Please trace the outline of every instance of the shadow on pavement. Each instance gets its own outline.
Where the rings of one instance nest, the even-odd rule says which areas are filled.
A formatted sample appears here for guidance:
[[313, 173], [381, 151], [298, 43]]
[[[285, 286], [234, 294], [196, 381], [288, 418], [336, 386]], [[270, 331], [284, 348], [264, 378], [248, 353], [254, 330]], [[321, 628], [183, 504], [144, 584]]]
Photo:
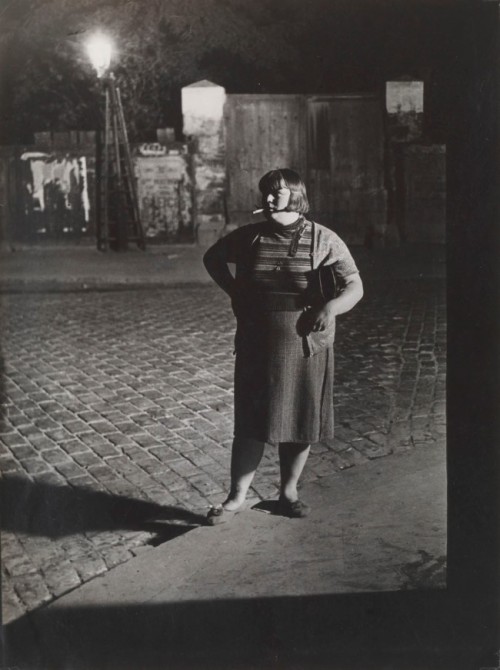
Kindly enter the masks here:
[[26, 478], [11, 476], [4, 476], [1, 489], [1, 529], [33, 535], [55, 538], [88, 531], [127, 530], [154, 532], [158, 534], [158, 543], [174, 537], [197, 525], [204, 523], [205, 517], [181, 507], [166, 506], [142, 500], [118, 496], [81, 487], [57, 486], [41, 483], [34, 483]]
[[138, 670], [198, 668], [220, 670], [239, 668], [262, 670], [269, 668], [297, 669], [322, 668], [345, 670], [367, 670], [378, 668], [385, 670], [468, 670], [492, 664], [474, 639], [475, 628], [470, 615], [451, 603], [446, 592], [421, 591], [412, 593], [356, 594], [341, 596], [317, 596], [156, 604], [70, 608], [48, 607], [5, 627], [6, 651], [5, 665], [23, 670]]

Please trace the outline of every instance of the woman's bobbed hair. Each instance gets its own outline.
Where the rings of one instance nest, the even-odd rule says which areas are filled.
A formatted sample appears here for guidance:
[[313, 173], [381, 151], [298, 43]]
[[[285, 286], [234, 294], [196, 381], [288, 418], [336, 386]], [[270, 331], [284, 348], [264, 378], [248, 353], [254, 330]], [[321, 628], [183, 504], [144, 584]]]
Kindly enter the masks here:
[[309, 204], [305, 185], [298, 173], [293, 170], [286, 168], [272, 170], [265, 174], [259, 181], [259, 189], [262, 195], [265, 196], [274, 191], [284, 188], [288, 188], [291, 193], [289, 202], [285, 210], [306, 214], [309, 210]]

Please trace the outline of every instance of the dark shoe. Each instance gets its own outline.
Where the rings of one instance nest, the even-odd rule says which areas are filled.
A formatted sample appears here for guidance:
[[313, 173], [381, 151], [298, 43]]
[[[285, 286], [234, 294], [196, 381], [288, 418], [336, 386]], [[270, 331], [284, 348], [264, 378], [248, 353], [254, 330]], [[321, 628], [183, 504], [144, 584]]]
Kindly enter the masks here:
[[207, 525], [213, 526], [225, 523], [231, 519], [234, 515], [236, 511], [228, 511], [221, 505], [215, 507], [211, 507], [207, 514], [206, 520]]
[[292, 518], [303, 518], [309, 515], [310, 509], [308, 505], [303, 502], [299, 500], [294, 501], [290, 501], [284, 498], [280, 498], [278, 504], [278, 510], [280, 515]]

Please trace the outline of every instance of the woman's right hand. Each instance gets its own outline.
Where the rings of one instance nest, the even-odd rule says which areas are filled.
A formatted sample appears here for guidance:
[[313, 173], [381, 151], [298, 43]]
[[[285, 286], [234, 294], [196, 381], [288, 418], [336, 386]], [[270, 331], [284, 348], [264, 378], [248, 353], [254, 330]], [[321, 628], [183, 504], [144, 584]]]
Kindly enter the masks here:
[[223, 240], [220, 240], [207, 250], [203, 258], [204, 265], [208, 273], [217, 284], [223, 290], [231, 297], [235, 289], [235, 279], [232, 273], [230, 272], [226, 258], [225, 248], [223, 244]]
[[310, 313], [310, 326], [312, 332], [321, 332], [329, 329], [335, 321], [336, 312], [335, 309], [335, 301], [333, 300], [326, 303], [319, 309], [312, 309]]

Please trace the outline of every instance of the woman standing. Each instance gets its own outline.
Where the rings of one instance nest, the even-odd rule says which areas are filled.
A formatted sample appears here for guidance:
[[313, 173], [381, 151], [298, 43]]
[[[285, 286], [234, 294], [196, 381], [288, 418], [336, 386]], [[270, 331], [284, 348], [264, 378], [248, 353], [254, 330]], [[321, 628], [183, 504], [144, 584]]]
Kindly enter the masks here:
[[[243, 504], [267, 442], [278, 446], [281, 478], [279, 508], [281, 514], [291, 517], [305, 517], [309, 507], [298, 498], [297, 485], [313, 443], [334, 437], [333, 392], [335, 317], [352, 309], [363, 295], [362, 283], [356, 266], [346, 246], [334, 232], [304, 218], [309, 209], [305, 185], [297, 173], [289, 169], [268, 171], [259, 182], [265, 221], [241, 227], [218, 241], [204, 255], [204, 265], [214, 281], [230, 296], [237, 321], [235, 344], [235, 424], [231, 463], [231, 488], [225, 502], [209, 511], [207, 521], [211, 525], [224, 521]], [[336, 283], [338, 290], [326, 295], [325, 281], [328, 277]], [[236, 264], [236, 275], [231, 274], [227, 263]]]

